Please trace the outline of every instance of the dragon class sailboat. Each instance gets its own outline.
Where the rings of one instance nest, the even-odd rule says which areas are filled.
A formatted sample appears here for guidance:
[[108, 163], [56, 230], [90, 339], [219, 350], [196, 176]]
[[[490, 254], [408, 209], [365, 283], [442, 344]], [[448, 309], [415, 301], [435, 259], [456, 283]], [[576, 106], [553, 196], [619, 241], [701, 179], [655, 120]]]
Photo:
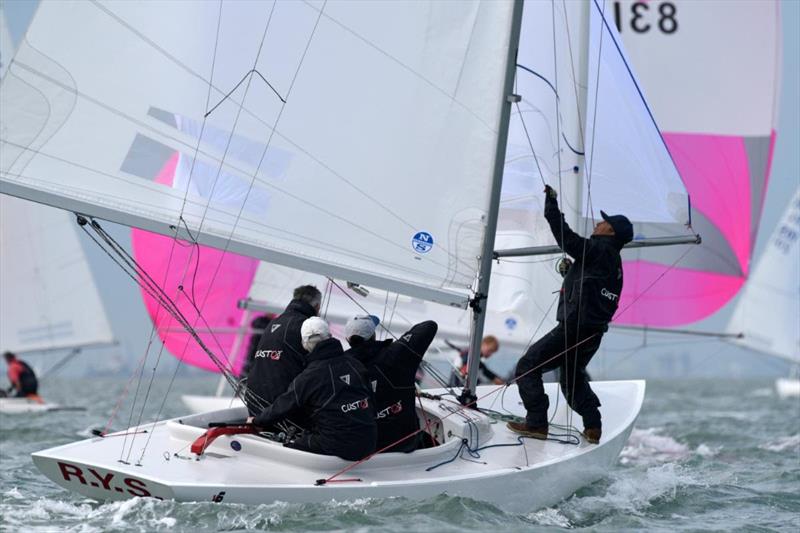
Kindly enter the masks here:
[[[541, 47], [519, 50], [520, 58], [530, 55], [529, 68], [555, 80], [555, 96], [547, 85], [516, 79], [517, 87], [530, 82], [552, 102], [538, 127], [547, 149], [520, 151], [517, 179], [558, 181], [570, 222], [589, 221], [593, 205], [579, 191], [589, 190], [610, 211], [624, 212], [637, 221], [682, 227], [689, 218], [687, 193], [642, 95], [603, 3], [527, 4], [523, 20], [522, 2], [328, 2], [275, 3], [179, 2], [136, 5], [125, 2], [43, 2], [0, 88], [4, 125], [0, 139], [0, 191], [89, 216], [88, 230], [102, 234], [99, 218], [173, 237], [176, 247], [197, 244], [452, 307], [472, 307], [470, 362], [475, 362], [482, 333], [497, 227], [507, 223], [521, 227], [534, 218], [525, 204], [501, 221], [501, 186], [511, 110], [516, 105], [515, 66], [521, 25]], [[594, 382], [593, 387], [602, 402], [603, 439], [598, 446], [581, 441], [562, 398], [551, 410], [553, 425], [565, 426], [566, 442], [522, 440], [486, 412], [467, 410], [445, 396], [422, 398], [419, 413], [439, 445], [407, 454], [385, 453], [358, 463], [293, 450], [257, 434], [231, 434], [223, 425], [243, 421], [246, 411], [235, 408], [151, 423], [34, 453], [34, 463], [54, 482], [92, 498], [110, 500], [147, 496], [185, 501], [266, 502], [277, 500], [300, 502], [391, 496], [422, 498], [445, 492], [487, 501], [516, 512], [553, 504], [598, 478], [613, 464], [635, 423], [645, 394], [643, 381]], [[173, 301], [184, 297], [202, 311], [204, 294], [192, 292], [192, 258], [170, 267], [187, 272], [178, 286], [161, 286], [162, 305], [184, 328], [202, 327], [199, 317], [183, 316]], [[524, 415], [515, 385], [501, 390], [476, 386], [477, 364], [472, 364], [463, 396], [476, 395], [478, 407]], [[177, 155], [190, 169], [169, 184], [159, 178]], [[637, 158], [619, 156], [608, 136], [636, 150]], [[582, 146], [562, 157], [562, 136]], [[213, 344], [203, 350], [229, 375]], [[542, 221], [531, 232], [549, 244]], [[541, 198], [516, 198], [516, 203], [541, 205]], [[135, 269], [138, 281], [153, 286], [145, 271]], [[482, 456], [479, 462], [458, 459], [466, 452]], [[559, 106], [571, 89], [575, 104]], [[549, 164], [537, 177], [534, 162]], [[192, 172], [205, 164], [215, 173]]]
[[[39, 377], [40, 381], [86, 348], [108, 346], [115, 342], [104, 308], [69, 213], [2, 194], [0, 198], [0, 317], [0, 351], [10, 351], [22, 357], [46, 353], [53, 357], [61, 355]], [[40, 397], [34, 398], [0, 397], [0, 414], [27, 414], [81, 408], [49, 402]], [[4, 77], [13, 53], [13, 46], [2, 9], [0, 11], [0, 81]]]
[[788, 361], [792, 366], [791, 375], [777, 379], [775, 385], [778, 396], [785, 398], [800, 396], [800, 294], [800, 188], [797, 188], [746, 284], [728, 326], [730, 332], [743, 334], [734, 341], [753, 350]]

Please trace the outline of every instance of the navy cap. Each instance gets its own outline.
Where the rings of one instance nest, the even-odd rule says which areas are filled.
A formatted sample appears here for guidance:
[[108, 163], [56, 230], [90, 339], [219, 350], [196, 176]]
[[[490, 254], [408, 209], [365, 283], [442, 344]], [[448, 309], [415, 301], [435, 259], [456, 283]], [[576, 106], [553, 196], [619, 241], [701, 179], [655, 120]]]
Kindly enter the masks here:
[[603, 219], [611, 225], [614, 230], [616, 237], [624, 244], [625, 244], [633, 240], [633, 227], [628, 218], [623, 215], [614, 215], [610, 216], [601, 210], [600, 213]]

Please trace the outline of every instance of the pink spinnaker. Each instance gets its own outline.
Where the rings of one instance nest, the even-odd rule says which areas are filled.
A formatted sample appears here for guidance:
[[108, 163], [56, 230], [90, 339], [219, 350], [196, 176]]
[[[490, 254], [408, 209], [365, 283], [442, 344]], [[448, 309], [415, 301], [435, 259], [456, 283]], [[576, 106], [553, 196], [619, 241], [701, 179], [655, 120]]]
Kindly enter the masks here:
[[[236, 339], [236, 333], [205, 331], [223, 328], [239, 328], [244, 312], [236, 306], [240, 299], [247, 297], [259, 263], [257, 260], [203, 246], [192, 246], [188, 243], [137, 229], [132, 229], [132, 245], [136, 259], [155, 281], [159, 283], [197, 330], [201, 339], [221, 360], [228, 360]], [[183, 362], [211, 371], [217, 371], [217, 367], [203, 350], [150, 295], [142, 291], [145, 306], [167, 350]], [[179, 155], [175, 153], [156, 177], [156, 183], [172, 186]], [[233, 371], [238, 374], [243, 364], [247, 343], [244, 338], [233, 361]], [[194, 294], [194, 306], [190, 299]]]

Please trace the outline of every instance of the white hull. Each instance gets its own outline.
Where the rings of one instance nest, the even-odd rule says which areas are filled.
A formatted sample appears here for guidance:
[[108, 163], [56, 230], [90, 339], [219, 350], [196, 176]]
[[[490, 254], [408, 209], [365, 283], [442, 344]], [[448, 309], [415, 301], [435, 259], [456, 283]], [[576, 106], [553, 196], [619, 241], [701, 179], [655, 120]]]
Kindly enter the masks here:
[[[142, 495], [181, 501], [216, 501], [256, 504], [276, 501], [303, 502], [389, 497], [425, 498], [444, 493], [486, 501], [512, 512], [526, 512], [556, 503], [603, 476], [616, 460], [631, 431], [644, 399], [644, 381], [616, 382], [596, 382], [592, 384], [603, 405], [604, 434], [600, 445], [567, 445], [551, 441], [523, 439], [524, 445], [482, 449], [480, 463], [459, 459], [427, 472], [429, 467], [453, 458], [460, 447], [461, 436], [473, 435], [473, 445], [517, 444], [517, 436], [507, 430], [503, 422], [491, 423], [484, 416], [468, 410], [469, 422], [460, 414], [450, 415], [453, 404], [446, 401], [424, 400], [425, 411], [440, 425], [436, 431], [445, 444], [410, 454], [388, 453], [377, 456], [339, 477], [345, 481], [316, 486], [316, 480], [328, 477], [352, 463], [333, 457], [316, 455], [287, 448], [251, 434], [219, 437], [199, 460], [189, 451], [190, 443], [204, 432], [208, 422], [241, 419], [246, 415], [243, 407], [140, 426], [149, 434], [137, 434], [131, 455], [121, 454], [124, 441], [130, 446], [134, 434], [124, 438], [124, 432], [68, 444], [33, 454], [33, 461], [42, 472], [59, 485], [96, 500], [120, 500]], [[515, 414], [523, 414], [516, 387], [507, 389], [503, 406]], [[567, 423], [566, 403], [560, 397], [554, 422]], [[482, 408], [500, 409], [500, 400], [493, 395], [480, 402]], [[487, 394], [493, 387], [479, 387], [478, 395]], [[557, 385], [546, 384], [552, 398]], [[579, 416], [572, 423], [580, 429]], [[141, 451], [149, 438], [146, 453]]]
[[775, 383], [776, 391], [781, 398], [800, 397], [800, 378], [778, 378]]
[[55, 411], [60, 410], [84, 410], [84, 407], [62, 406], [58, 404], [50, 403], [41, 403], [25, 398], [0, 398], [0, 413], [5, 414], [31, 414]]
[[190, 412], [194, 414], [231, 408], [236, 407], [244, 407], [243, 401], [235, 397], [210, 396], [194, 395], [182, 395], [181, 399], [183, 403]]

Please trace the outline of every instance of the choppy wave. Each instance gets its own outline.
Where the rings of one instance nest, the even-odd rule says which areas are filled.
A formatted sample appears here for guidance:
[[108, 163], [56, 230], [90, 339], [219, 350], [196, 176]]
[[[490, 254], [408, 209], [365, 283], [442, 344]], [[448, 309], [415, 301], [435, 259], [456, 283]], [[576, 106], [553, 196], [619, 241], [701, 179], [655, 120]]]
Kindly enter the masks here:
[[776, 452], [782, 452], [787, 450], [800, 451], [800, 434], [790, 436], [782, 437], [768, 443], [759, 446], [760, 449]]

